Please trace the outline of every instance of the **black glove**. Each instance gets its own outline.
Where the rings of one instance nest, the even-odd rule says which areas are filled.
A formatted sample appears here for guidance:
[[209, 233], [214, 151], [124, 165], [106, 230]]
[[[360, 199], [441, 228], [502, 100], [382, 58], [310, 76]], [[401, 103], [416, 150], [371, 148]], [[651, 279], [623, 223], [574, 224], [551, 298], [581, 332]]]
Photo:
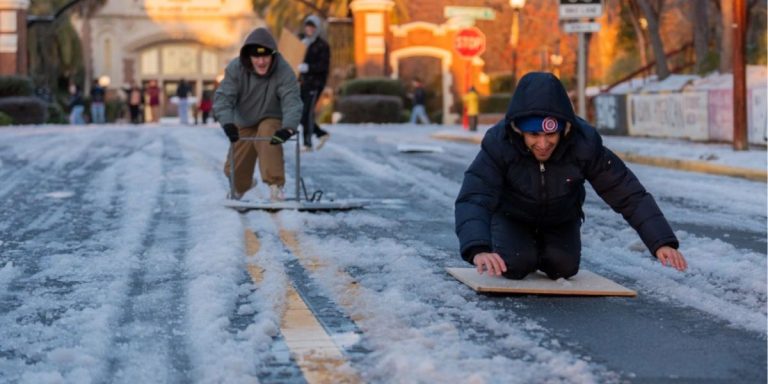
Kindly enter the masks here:
[[239, 139], [239, 131], [236, 125], [231, 123], [226, 123], [228, 124], [224, 124], [223, 129], [226, 135], [229, 139], [231, 143], [237, 142]]
[[271, 139], [270, 144], [275, 145], [283, 144], [286, 141], [295, 133], [292, 129], [288, 128], [281, 128], [275, 132]]

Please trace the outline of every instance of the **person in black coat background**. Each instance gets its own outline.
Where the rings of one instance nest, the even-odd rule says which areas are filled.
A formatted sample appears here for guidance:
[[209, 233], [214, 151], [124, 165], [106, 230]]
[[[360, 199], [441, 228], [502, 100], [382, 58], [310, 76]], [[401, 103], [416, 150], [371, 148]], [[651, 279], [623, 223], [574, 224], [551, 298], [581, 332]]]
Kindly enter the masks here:
[[569, 98], [559, 79], [550, 73], [536, 72], [524, 75], [515, 91], [504, 119], [491, 128], [483, 138], [480, 151], [465, 173], [463, 183], [455, 204], [456, 233], [459, 239], [462, 259], [477, 267], [477, 271], [519, 280], [538, 269], [554, 279], [571, 277], [578, 272], [581, 254], [580, 226], [584, 218], [585, 181], [589, 181], [596, 192], [635, 229], [650, 252], [664, 264], [683, 271], [687, 268], [686, 260], [678, 250], [678, 241], [654, 199], [621, 160], [602, 144], [602, 139], [595, 129], [575, 114]]
[[316, 122], [313, 112], [316, 104], [325, 87], [330, 67], [330, 48], [328, 44], [320, 35], [321, 21], [316, 15], [309, 15], [304, 22], [304, 37], [302, 41], [307, 47], [304, 60], [298, 67], [300, 74], [299, 80], [301, 84], [300, 90], [303, 107], [301, 122], [303, 129], [304, 150], [312, 151], [312, 135], [318, 136], [319, 142], [316, 149], [320, 149], [330, 137], [329, 133], [321, 128]]

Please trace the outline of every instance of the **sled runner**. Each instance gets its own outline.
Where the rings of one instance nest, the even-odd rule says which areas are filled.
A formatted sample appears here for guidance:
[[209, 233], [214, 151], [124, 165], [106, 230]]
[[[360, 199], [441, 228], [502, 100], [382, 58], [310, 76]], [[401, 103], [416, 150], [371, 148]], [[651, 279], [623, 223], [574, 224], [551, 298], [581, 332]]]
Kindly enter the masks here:
[[530, 274], [521, 280], [513, 280], [502, 277], [489, 276], [485, 273], [480, 275], [475, 268], [445, 268], [448, 273], [477, 292], [482, 293], [499, 293], [549, 295], [603, 296], [621, 296], [636, 297], [636, 291], [628, 289], [609, 279], [584, 269], [580, 270], [578, 274], [568, 279], [551, 280], [545, 274], [538, 272]]
[[269, 201], [225, 200], [223, 206], [235, 209], [239, 211], [256, 210], [274, 211], [283, 210], [293, 210], [314, 212], [317, 211], [340, 211], [364, 208], [363, 202], [349, 201], [308, 201], [304, 200], [300, 201], [295, 200], [275, 201]]

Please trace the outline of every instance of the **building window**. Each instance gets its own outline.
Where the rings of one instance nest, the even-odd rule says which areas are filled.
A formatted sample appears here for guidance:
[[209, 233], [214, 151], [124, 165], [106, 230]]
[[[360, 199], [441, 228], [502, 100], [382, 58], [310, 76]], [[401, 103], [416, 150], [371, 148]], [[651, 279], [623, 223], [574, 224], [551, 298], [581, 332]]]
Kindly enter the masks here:
[[209, 75], [216, 75], [218, 72], [218, 56], [215, 52], [208, 50], [203, 50], [201, 59], [202, 73]]
[[159, 57], [158, 50], [157, 48], [145, 50], [141, 55], [141, 71], [142, 75], [155, 75], [159, 74]]
[[198, 54], [199, 50], [195, 46], [185, 45], [168, 45], [163, 47], [162, 52], [162, 71], [164, 75], [190, 75], [199, 73], [198, 68]]

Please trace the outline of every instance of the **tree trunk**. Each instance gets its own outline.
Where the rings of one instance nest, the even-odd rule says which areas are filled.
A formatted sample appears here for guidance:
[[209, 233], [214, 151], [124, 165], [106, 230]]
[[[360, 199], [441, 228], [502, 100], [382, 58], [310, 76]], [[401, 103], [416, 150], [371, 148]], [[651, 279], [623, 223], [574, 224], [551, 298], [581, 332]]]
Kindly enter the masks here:
[[635, 8], [631, 2], [630, 3], [629, 9], [630, 19], [637, 38], [639, 51], [641, 62], [641, 66], [645, 68], [648, 64], [647, 49], [647, 44], [645, 36], [643, 29], [640, 24], [639, 20], [639, 16]]
[[705, 70], [704, 65], [708, 54], [709, 24], [707, 7], [708, 9], [708, 2], [704, 1], [691, 1], [693, 21], [692, 19], [694, 41], [695, 59], [695, 65], [694, 69], [696, 73], [701, 73]]
[[647, 0], [636, 0], [636, 1], [647, 20], [648, 24], [648, 30], [652, 48], [653, 49], [657, 75], [660, 81], [666, 78], [670, 75], [669, 68], [667, 62], [663, 44], [660, 36], [658, 14], [653, 9]]
[[722, 18], [721, 21], [722, 28], [720, 50], [720, 64], [719, 69], [721, 73], [733, 73], [733, 65], [732, 61], [733, 55], [733, 31], [732, 27], [733, 21], [733, 0], [720, 0], [720, 6]]

